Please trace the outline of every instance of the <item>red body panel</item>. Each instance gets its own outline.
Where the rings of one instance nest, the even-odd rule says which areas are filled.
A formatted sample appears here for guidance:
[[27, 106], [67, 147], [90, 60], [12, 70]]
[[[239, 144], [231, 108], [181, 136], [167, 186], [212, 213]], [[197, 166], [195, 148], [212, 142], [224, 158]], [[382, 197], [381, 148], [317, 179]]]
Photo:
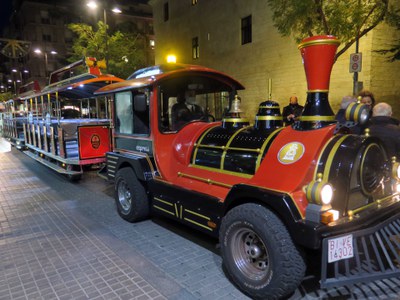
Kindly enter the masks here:
[[106, 152], [110, 151], [110, 131], [108, 127], [101, 125], [96, 126], [78, 126], [78, 133], [79, 155], [80, 159], [90, 159], [104, 157]]
[[[300, 213], [304, 215], [307, 203], [302, 187], [312, 180], [316, 164], [321, 150], [326, 143], [333, 135], [335, 125], [312, 131], [297, 131], [289, 127], [284, 128], [275, 139], [255, 175], [251, 178], [234, 174], [228, 174], [214, 170], [205, 169], [192, 166], [190, 161], [194, 145], [202, 133], [208, 129], [221, 124], [219, 123], [203, 123], [197, 122], [186, 126], [179, 133], [162, 134], [156, 130], [154, 148], [157, 166], [163, 180], [182, 187], [199, 192], [204, 192], [218, 198], [222, 201], [226, 198], [231, 186], [235, 184], [244, 183], [290, 194], [295, 201]], [[286, 145], [297, 143], [304, 146], [299, 148], [297, 161], [282, 163], [278, 157], [282, 148]], [[211, 185], [203, 180], [209, 180], [218, 183]], [[184, 174], [187, 176], [179, 176], [179, 172]], [[297, 140], [292, 140], [295, 135]], [[202, 178], [203, 181], [194, 178]]]
[[[289, 126], [282, 130], [276, 138], [264, 158], [263, 162], [253, 178], [248, 182], [253, 185], [263, 187], [267, 187], [273, 190], [285, 192], [292, 195], [301, 214], [304, 215], [306, 207], [308, 203], [303, 191], [303, 186], [309, 183], [313, 178], [315, 169], [321, 150], [327, 142], [333, 135], [335, 124], [318, 130], [306, 131], [298, 131], [294, 130]], [[298, 142], [305, 146], [297, 151], [304, 151], [298, 161], [282, 163], [282, 155], [279, 160], [280, 151], [286, 145]], [[293, 139], [294, 135], [297, 138]]]

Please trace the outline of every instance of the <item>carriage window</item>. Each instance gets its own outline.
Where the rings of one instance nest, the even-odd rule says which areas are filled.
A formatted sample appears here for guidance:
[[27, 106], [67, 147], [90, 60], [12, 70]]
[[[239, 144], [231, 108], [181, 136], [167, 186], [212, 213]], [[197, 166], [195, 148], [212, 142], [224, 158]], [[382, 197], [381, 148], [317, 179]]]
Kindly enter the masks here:
[[116, 120], [115, 129], [117, 133], [128, 134], [133, 134], [133, 121], [132, 98], [132, 94], [133, 93], [129, 92], [116, 93], [115, 106]]

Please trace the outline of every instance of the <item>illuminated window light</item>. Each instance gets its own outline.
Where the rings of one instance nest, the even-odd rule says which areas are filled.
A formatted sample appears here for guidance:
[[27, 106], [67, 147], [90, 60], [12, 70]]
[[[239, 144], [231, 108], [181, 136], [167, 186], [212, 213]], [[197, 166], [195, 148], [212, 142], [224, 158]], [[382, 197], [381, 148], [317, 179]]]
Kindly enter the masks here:
[[171, 54], [172, 55], [168, 55], [167, 58], [167, 63], [176, 63], [177, 60], [175, 55]]

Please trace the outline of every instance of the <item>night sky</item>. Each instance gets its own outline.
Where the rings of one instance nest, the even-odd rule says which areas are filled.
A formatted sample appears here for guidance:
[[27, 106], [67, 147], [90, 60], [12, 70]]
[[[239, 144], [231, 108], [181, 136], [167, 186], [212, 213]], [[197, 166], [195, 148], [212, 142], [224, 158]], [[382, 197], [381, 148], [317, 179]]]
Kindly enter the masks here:
[[0, 35], [1, 35], [2, 28], [8, 24], [12, 9], [12, 0], [1, 0], [0, 15]]

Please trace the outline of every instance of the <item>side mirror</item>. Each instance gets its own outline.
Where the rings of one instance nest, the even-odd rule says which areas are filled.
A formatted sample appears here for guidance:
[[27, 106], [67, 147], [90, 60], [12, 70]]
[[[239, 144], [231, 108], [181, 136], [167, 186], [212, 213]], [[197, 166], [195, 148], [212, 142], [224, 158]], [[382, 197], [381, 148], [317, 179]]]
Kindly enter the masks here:
[[147, 109], [147, 99], [145, 94], [139, 94], [134, 96], [134, 107], [135, 111], [140, 112], [145, 112]]

